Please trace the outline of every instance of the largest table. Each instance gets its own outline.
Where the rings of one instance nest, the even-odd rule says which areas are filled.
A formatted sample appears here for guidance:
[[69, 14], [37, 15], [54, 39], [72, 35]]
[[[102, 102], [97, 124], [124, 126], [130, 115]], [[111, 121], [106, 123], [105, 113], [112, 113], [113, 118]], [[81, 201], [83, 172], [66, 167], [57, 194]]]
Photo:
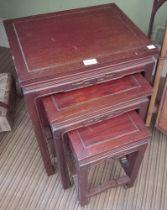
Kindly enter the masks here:
[[150, 41], [120, 9], [114, 4], [107, 4], [98, 6], [40, 15], [4, 21], [10, 45], [12, 56], [14, 62], [20, 85], [22, 88], [26, 105], [32, 121], [36, 136], [47, 174], [50, 175], [54, 173], [54, 169], [52, 165], [44, 130], [46, 121], [41, 101], [41, 97], [55, 93], [81, 88], [121, 77], [136, 72], [145, 72], [145, 76], [149, 79], [154, 65], [158, 50]]

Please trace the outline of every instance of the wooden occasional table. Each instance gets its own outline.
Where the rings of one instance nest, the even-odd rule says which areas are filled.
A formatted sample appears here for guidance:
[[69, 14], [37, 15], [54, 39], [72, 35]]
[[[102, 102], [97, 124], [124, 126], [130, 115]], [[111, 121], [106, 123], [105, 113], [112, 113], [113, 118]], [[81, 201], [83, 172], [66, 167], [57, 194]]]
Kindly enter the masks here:
[[10, 45], [12, 55], [20, 85], [22, 88], [27, 108], [31, 118], [47, 174], [50, 175], [54, 173], [54, 169], [52, 165], [44, 130], [47, 123], [44, 113], [41, 101], [42, 97], [56, 93], [68, 91], [73, 89], [77, 89], [96, 84], [123, 77], [123, 76], [137, 72], [144, 72], [145, 77], [149, 80], [153, 68], [156, 62], [156, 58], [158, 54], [158, 50], [151, 42], [115, 4], [109, 4], [92, 7], [72, 10], [54, 13], [22, 18], [4, 21]]

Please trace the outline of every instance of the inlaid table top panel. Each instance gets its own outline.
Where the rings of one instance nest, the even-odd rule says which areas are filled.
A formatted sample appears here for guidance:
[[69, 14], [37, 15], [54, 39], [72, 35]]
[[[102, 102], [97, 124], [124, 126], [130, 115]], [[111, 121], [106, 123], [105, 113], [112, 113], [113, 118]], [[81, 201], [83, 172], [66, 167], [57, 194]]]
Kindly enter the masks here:
[[122, 151], [127, 146], [138, 141], [148, 139], [152, 136], [148, 128], [146, 128], [143, 122], [135, 111], [133, 111], [122, 115], [102, 122], [75, 130], [68, 133], [73, 149], [79, 161], [80, 160], [93, 157], [96, 155], [100, 155], [107, 154], [107, 152], [115, 152], [122, 147]]
[[[148, 56], [155, 55], [158, 51], [156, 47], [150, 49], [147, 47], [153, 44], [150, 41], [130, 20], [115, 4], [107, 4], [109, 5], [98, 6], [87, 8], [54, 13], [10, 20], [5, 21], [5, 25], [7, 32], [13, 56], [13, 58], [19, 78], [21, 84], [26, 84], [43, 80], [56, 78], [56, 80], [67, 79], [72, 76], [82, 75], [83, 79], [87, 72], [96, 71], [105, 66], [112, 66], [120, 63], [142, 58]], [[89, 63], [84, 64], [85, 59]], [[96, 59], [95, 62], [91, 60], [89, 59]], [[93, 65], [89, 65], [92, 61]]]
[[151, 95], [152, 89], [148, 82], [145, 80], [141, 74], [135, 74], [120, 79], [108, 82], [103, 84], [95, 85], [94, 86], [72, 91], [64, 93], [60, 93], [49, 96], [44, 97], [42, 100], [46, 113], [47, 113], [50, 124], [55, 126], [57, 129], [64, 124], [69, 124], [76, 120], [82, 120], [86, 118], [91, 115], [97, 116], [101, 113], [102, 114], [108, 110], [116, 109], [121, 106], [125, 106], [125, 104], [129, 104], [133, 102], [133, 100], [147, 96]]

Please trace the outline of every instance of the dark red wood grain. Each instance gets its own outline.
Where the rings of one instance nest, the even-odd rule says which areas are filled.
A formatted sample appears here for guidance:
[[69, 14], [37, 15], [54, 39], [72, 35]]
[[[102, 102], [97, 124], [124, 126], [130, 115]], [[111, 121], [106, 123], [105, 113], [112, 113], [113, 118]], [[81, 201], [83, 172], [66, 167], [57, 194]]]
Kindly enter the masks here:
[[126, 107], [126, 104], [133, 104], [134, 100], [147, 96], [151, 95], [152, 88], [149, 84], [143, 77], [141, 74], [134, 74], [136, 75], [131, 75], [120, 79], [97, 85], [90, 87], [80, 89], [69, 92], [56, 94], [51, 96], [45, 97], [42, 100], [49, 122], [52, 127], [52, 130], [57, 130], [64, 125], [68, 124], [72, 124], [76, 121], [82, 120], [86, 118], [90, 118], [90, 116], [97, 116], [102, 115], [109, 110], [114, 112], [114, 110], [119, 110], [118, 108], [122, 108]]
[[97, 160], [96, 155], [102, 156], [108, 152], [112, 153], [118, 149], [120, 153], [122, 147], [122, 154], [123, 152], [123, 148], [132, 143], [137, 143], [137, 141], [148, 139], [152, 136], [151, 135], [150, 131], [144, 126], [143, 122], [135, 111], [133, 111], [111, 119], [92, 125], [68, 132], [68, 135], [73, 148], [73, 151], [77, 157], [78, 161], [84, 160], [86, 164], [87, 159], [91, 159]]
[[[156, 62], [156, 58], [158, 54], [158, 48], [150, 50], [146, 46], [152, 43], [128, 17], [114, 4], [110, 4], [92, 7], [41, 15], [10, 20], [4, 22], [10, 46], [11, 52], [16, 69], [20, 85], [22, 88], [27, 108], [31, 118], [47, 173], [50, 175], [54, 173], [49, 153], [44, 129], [47, 122], [41, 98], [52, 94], [65, 92], [94, 85], [98, 83], [103, 83], [129, 75], [138, 72], [144, 72], [145, 78], [150, 81], [153, 68]], [[136, 98], [134, 103], [127, 101], [124, 108], [120, 106], [115, 114], [122, 113], [122, 108], [127, 111], [139, 108], [146, 106], [142, 104], [148, 103], [148, 98]], [[76, 128], [71, 124], [58, 122], [61, 124], [61, 130], [56, 134], [58, 147], [62, 150], [62, 143], [60, 139], [67, 128]], [[83, 59], [89, 59], [96, 58], [98, 63], [90, 66], [84, 66]], [[64, 179], [63, 185], [66, 189], [70, 183], [64, 181], [68, 180], [67, 173], [67, 168], [61, 168], [60, 172], [64, 173]], [[63, 155], [58, 159], [64, 161]], [[85, 117], [84, 120], [89, 119]], [[55, 124], [55, 130], [57, 129]]]
[[47, 118], [52, 131], [54, 143], [58, 161], [62, 179], [65, 187], [68, 180], [68, 172], [66, 164], [66, 160], [63, 147], [64, 141], [64, 134], [69, 131], [80, 127], [84, 127], [122, 114], [132, 110], [138, 110], [144, 121], [147, 110], [148, 100], [147, 96], [151, 95], [152, 89], [148, 82], [145, 80], [141, 74], [135, 74], [137, 75], [132, 75], [113, 81], [106, 83], [80, 89], [64, 93], [56, 94], [42, 98], [42, 100]]
[[[81, 206], [88, 204], [89, 200], [88, 198], [112, 187], [115, 187], [121, 185], [133, 186], [135, 180], [137, 176], [139, 168], [141, 164], [147, 144], [150, 139], [151, 135], [150, 131], [145, 126], [143, 122], [135, 111], [132, 111], [117, 117], [86, 127], [84, 127], [68, 132], [69, 141], [69, 145], [72, 151], [72, 155], [74, 160], [73, 165], [75, 165], [75, 170], [76, 175], [75, 182], [77, 185], [79, 201]], [[126, 175], [114, 178], [111, 178], [104, 182], [99, 185], [91, 187], [88, 180], [90, 168], [94, 165], [98, 166], [99, 163], [105, 165], [106, 162], [113, 160], [120, 160], [123, 158], [127, 160], [127, 166], [122, 161], [122, 166], [126, 174]], [[103, 174], [103, 171], [99, 171], [99, 173]]]
[[[158, 52], [157, 48], [150, 50], [146, 46], [151, 44], [150, 40], [141, 32], [115, 4], [110, 4], [106, 5], [50, 14], [28, 17], [30, 18], [24, 18], [5, 21], [5, 25], [9, 39], [10, 44], [12, 47], [13, 56], [14, 60], [21, 84], [27, 83], [34, 81], [41, 81], [41, 77], [45, 80], [54, 76], [58, 81], [66, 77], [67, 81], [69, 76], [80, 74], [85, 74], [89, 73], [96, 68], [99, 72], [102, 67], [103, 69], [105, 63], [112, 68], [116, 64], [140, 59], [154, 55]], [[83, 61], [84, 59], [97, 58], [98, 64], [90, 66], [84, 66]]]

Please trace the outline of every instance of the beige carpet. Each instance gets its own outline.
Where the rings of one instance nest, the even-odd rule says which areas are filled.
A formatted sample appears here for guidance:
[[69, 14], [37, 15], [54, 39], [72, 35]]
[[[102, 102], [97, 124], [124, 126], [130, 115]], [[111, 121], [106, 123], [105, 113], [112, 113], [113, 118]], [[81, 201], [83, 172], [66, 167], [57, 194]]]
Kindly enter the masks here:
[[[26, 210], [24, 209], [32, 210], [36, 209], [43, 210], [58, 209], [62, 210], [67, 209], [72, 210], [81, 209], [78, 202], [75, 187], [73, 187], [65, 191], [62, 188], [58, 173], [50, 177], [46, 175], [36, 141], [29, 117], [26, 111], [23, 101], [20, 101], [17, 106], [15, 121], [13, 131], [0, 136], [0, 209], [3, 210]], [[89, 205], [84, 208], [83, 209], [98, 210], [147, 210], [167, 210], [167, 137], [154, 128], [152, 141], [148, 148], [134, 188], [126, 189], [120, 187], [109, 190], [95, 197], [91, 198]], [[94, 172], [94, 176], [98, 175]]]

